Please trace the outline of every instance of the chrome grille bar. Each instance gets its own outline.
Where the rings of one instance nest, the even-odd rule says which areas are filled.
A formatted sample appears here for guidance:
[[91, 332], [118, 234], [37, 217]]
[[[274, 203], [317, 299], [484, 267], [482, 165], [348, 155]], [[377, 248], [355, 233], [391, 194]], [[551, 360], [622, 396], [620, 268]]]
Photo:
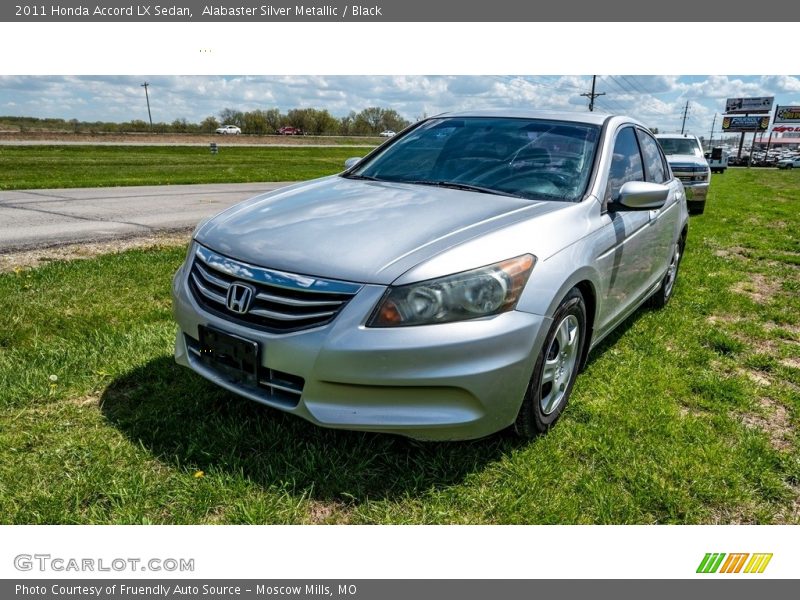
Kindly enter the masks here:
[[306, 314], [290, 314], [264, 309], [253, 308], [248, 312], [251, 314], [263, 317], [285, 321], [295, 321], [311, 319], [321, 319], [329, 317], [335, 314], [337, 311], [330, 311]]
[[[328, 324], [361, 288], [361, 284], [317, 278], [272, 270], [233, 260], [197, 244], [189, 276], [189, 286], [195, 299], [202, 306], [226, 319], [274, 332], [290, 332]], [[244, 313], [230, 311], [227, 307], [228, 290], [236, 282], [245, 284], [254, 289], [253, 300], [248, 310]]]
[[207, 288], [203, 283], [201, 283], [198, 277], [195, 273], [191, 273], [191, 278], [195, 285], [202, 295], [211, 300], [219, 304], [225, 305], [226, 301], [226, 297], [216, 293]]

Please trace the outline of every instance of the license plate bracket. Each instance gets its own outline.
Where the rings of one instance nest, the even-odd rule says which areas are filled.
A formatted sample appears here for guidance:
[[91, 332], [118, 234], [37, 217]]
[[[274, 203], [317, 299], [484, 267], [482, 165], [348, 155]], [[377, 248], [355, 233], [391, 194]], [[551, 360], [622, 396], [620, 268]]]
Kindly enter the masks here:
[[200, 346], [200, 359], [221, 374], [227, 377], [230, 381], [254, 386], [258, 386], [258, 371], [260, 348], [257, 342], [209, 327], [200, 326], [198, 329]]

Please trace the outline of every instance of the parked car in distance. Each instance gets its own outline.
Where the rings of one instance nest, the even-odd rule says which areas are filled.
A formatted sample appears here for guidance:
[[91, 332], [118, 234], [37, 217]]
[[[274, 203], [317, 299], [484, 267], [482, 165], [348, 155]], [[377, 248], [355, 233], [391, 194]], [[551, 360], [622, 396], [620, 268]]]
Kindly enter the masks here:
[[792, 158], [786, 158], [782, 159], [777, 162], [777, 167], [780, 169], [785, 169], [800, 168], [800, 156], [796, 156]]
[[241, 134], [241, 130], [238, 126], [232, 125], [223, 125], [215, 130], [215, 134], [230, 135], [236, 135]]
[[392, 137], [396, 135], [396, 132], [392, 130], [385, 130], [380, 133], [380, 137]]
[[302, 135], [302, 129], [291, 126], [285, 126], [278, 129], [277, 132], [280, 135]]
[[660, 144], [666, 156], [674, 175], [681, 180], [685, 188], [688, 207], [690, 214], [703, 214], [710, 182], [711, 171], [709, 165], [704, 156], [701, 142], [696, 136], [687, 134], [657, 134], [656, 138]]
[[174, 314], [179, 326], [175, 347], [175, 360], [228, 391], [326, 427], [392, 433], [427, 440], [477, 439], [510, 426], [527, 438], [552, 428], [565, 409], [577, 375], [592, 350], [643, 303], [662, 308], [673, 295], [689, 227], [684, 187], [673, 175], [657, 142], [643, 124], [629, 117], [553, 111], [469, 111], [424, 119], [361, 158], [348, 159], [344, 173], [292, 185], [254, 198], [229, 208], [196, 228], [185, 260], [173, 280]]

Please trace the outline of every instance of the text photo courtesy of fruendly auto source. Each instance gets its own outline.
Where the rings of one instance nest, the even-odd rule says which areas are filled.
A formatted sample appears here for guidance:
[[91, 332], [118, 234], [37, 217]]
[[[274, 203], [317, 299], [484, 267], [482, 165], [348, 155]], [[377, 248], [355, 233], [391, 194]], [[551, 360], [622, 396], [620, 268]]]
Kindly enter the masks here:
[[5, 524], [670, 524], [797, 524], [800, 515], [800, 76], [233, 76], [4, 76], [0, 77], [0, 464], [0, 514]]

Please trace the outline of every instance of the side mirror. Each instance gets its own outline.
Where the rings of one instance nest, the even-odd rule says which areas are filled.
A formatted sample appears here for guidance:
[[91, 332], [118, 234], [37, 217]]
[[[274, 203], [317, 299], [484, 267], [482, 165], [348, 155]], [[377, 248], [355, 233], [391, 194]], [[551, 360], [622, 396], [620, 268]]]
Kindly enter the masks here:
[[361, 160], [361, 157], [353, 157], [346, 159], [346, 160], [344, 164], [346, 170], [348, 170], [352, 168], [358, 164]]
[[650, 182], [634, 181], [628, 181], [621, 187], [618, 200], [618, 205], [621, 205], [622, 209], [639, 210], [654, 210], [662, 207], [668, 198], [669, 192], [669, 187], [665, 185]]

